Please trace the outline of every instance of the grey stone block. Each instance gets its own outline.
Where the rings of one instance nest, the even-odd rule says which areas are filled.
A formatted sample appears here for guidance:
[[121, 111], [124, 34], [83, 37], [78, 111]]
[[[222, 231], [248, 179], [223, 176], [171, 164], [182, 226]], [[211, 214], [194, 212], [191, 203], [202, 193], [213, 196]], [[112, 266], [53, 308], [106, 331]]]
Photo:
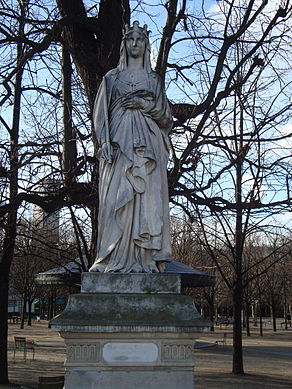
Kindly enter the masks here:
[[167, 331], [171, 327], [173, 331], [189, 331], [201, 332], [208, 328], [209, 323], [200, 316], [196, 309], [192, 297], [181, 295], [171, 295], [115, 294], [87, 294], [83, 293], [70, 296], [65, 310], [58, 316], [51, 320], [52, 327], [56, 330], [63, 331], [67, 330], [81, 332], [83, 331], [90, 332], [90, 326], [95, 332], [101, 326], [105, 327], [105, 332], [118, 332], [123, 331], [122, 327], [127, 331], [139, 327], [142, 331], [151, 326], [150, 332], [156, 331], [158, 327]]
[[64, 311], [51, 321], [52, 329], [59, 332], [65, 340], [67, 351], [65, 378], [65, 389], [193, 389], [194, 362], [193, 357], [193, 344], [200, 332], [208, 331], [210, 323], [201, 317], [197, 311], [192, 297], [180, 294], [180, 276], [165, 274], [137, 274], [85, 273], [82, 277], [82, 293], [71, 295]]
[[193, 369], [181, 370], [171, 369], [162, 371], [157, 369], [143, 370], [128, 369], [123, 371], [112, 371], [100, 370], [84, 371], [80, 370], [67, 372], [65, 376], [65, 389], [135, 389], [139, 388], [156, 389], [194, 389], [193, 378]]
[[156, 273], [124, 273], [126, 274], [118, 273], [104, 273], [88, 272], [82, 274], [81, 293], [114, 293], [119, 294], [124, 293], [159, 294], [179, 294], [181, 291], [181, 280], [180, 276], [176, 274]]

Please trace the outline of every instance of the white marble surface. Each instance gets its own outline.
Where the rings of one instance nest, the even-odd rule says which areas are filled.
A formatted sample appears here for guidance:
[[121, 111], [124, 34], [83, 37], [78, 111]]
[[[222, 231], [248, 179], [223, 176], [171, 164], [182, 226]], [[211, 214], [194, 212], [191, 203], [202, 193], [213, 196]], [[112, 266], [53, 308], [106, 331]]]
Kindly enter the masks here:
[[150, 367], [150, 369], [141, 369], [137, 370], [133, 369], [125, 369], [124, 371], [116, 370], [90, 370], [86, 371], [80, 370], [72, 371], [68, 372], [65, 381], [65, 389], [145, 389], [194, 389], [193, 375], [193, 371], [167, 369], [162, 371], [158, 370], [153, 371]]
[[143, 362], [144, 363], [155, 362], [158, 358], [158, 348], [156, 344], [152, 343], [145, 343], [141, 342], [137, 343], [133, 342], [111, 342], [107, 343], [103, 346], [102, 355], [105, 362], [114, 363], [139, 363]]
[[119, 66], [105, 75], [96, 97], [93, 116], [97, 137], [100, 146], [99, 181], [99, 207], [97, 257], [90, 271], [94, 272], [149, 273], [164, 271], [164, 263], [172, 260], [170, 243], [167, 170], [169, 151], [169, 142], [168, 135], [172, 127], [172, 116], [162, 83], [158, 75], [152, 71], [150, 63], [150, 47], [147, 30], [134, 22], [133, 27], [129, 28], [122, 41]]

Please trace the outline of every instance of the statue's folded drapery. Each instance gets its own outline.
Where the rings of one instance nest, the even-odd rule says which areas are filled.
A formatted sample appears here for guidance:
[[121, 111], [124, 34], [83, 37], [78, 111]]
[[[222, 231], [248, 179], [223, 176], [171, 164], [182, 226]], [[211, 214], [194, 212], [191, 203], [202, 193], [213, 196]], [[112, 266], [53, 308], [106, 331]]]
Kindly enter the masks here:
[[[97, 245], [97, 256], [94, 266], [94, 270], [104, 272], [112, 271], [121, 272], [157, 272], [159, 262], [171, 261], [169, 227], [168, 192], [167, 178], [168, 144], [168, 135], [172, 122], [172, 118], [166, 97], [159, 78], [155, 73], [142, 70], [143, 74], [135, 84], [128, 82], [127, 77], [116, 68], [105, 76], [96, 97], [94, 113], [94, 124], [100, 146], [109, 141], [114, 149], [111, 163], [101, 157], [100, 162], [99, 193], [100, 199], [98, 240]], [[125, 97], [137, 97], [143, 100], [144, 109], [126, 109], [122, 106], [122, 102]]]

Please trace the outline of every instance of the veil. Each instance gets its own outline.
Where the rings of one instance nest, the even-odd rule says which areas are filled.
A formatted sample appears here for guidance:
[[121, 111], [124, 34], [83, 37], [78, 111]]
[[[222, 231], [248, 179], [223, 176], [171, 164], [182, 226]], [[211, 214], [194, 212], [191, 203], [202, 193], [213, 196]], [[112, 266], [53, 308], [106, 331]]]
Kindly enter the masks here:
[[[133, 27], [129, 29], [126, 25], [126, 30], [123, 36], [120, 48], [120, 59], [117, 68], [121, 71], [127, 68], [127, 60], [126, 41], [127, 37], [132, 30], [139, 28], [138, 32], [144, 37], [145, 41], [145, 50], [143, 60], [143, 68], [147, 73], [151, 73], [152, 71], [150, 57], [151, 52], [151, 48], [148, 36], [149, 32], [146, 31], [147, 26], [145, 25], [143, 29], [137, 26], [140, 24], [136, 20], [133, 24]], [[144, 31], [148, 32], [147, 33], [146, 35]]]

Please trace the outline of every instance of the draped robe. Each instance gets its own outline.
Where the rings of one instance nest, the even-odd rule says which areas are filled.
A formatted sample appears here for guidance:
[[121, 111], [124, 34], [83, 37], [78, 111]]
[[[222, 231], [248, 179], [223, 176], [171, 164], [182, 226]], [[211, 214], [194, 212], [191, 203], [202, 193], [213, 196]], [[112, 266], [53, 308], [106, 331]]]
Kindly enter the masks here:
[[[96, 97], [94, 111], [94, 124], [98, 141], [101, 147], [105, 142], [110, 142], [113, 148], [113, 154], [111, 164], [100, 155], [98, 236], [97, 247], [97, 257], [90, 271], [111, 272], [159, 272], [159, 262], [171, 261], [169, 225], [167, 166], [169, 150], [168, 134], [172, 124], [172, 119], [166, 96], [159, 77], [153, 72], [147, 72], [141, 69], [142, 81], [132, 84], [123, 78], [123, 73], [118, 68], [111, 71], [104, 77]], [[137, 96], [143, 99], [145, 103], [145, 109], [126, 109], [122, 107], [122, 99], [126, 96]]]

